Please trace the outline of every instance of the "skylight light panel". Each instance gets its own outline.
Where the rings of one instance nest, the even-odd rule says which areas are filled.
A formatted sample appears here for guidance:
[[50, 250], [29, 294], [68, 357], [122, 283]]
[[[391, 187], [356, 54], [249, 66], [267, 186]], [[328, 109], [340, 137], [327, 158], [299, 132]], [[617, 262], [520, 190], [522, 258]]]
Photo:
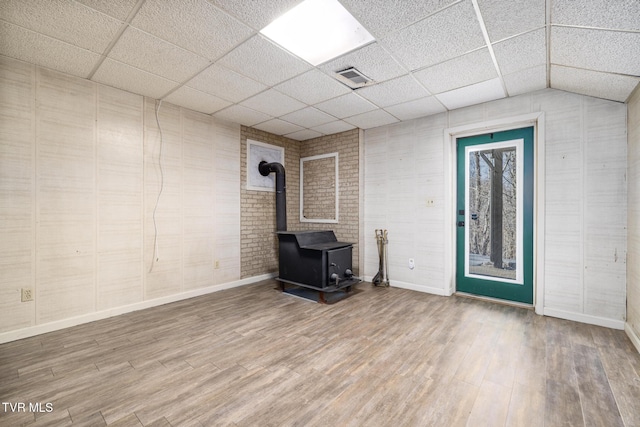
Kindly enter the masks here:
[[264, 28], [261, 33], [290, 52], [300, 57], [315, 66], [369, 43], [375, 39], [337, 0], [305, 0]]

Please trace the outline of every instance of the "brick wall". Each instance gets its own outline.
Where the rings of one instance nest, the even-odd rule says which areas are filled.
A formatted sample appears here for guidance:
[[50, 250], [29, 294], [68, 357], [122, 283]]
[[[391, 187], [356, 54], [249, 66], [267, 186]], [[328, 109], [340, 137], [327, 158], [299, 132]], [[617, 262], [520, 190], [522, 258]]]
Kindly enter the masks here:
[[[275, 194], [270, 192], [246, 190], [247, 167], [246, 162], [246, 140], [250, 139], [285, 148], [285, 162], [287, 202], [287, 230], [333, 230], [340, 241], [358, 243], [359, 217], [359, 134], [357, 129], [337, 134], [317, 138], [301, 142], [248, 127], [242, 126], [241, 133], [241, 277], [245, 278], [270, 273], [278, 273], [278, 251], [275, 220]], [[329, 153], [339, 152], [339, 224], [300, 223], [299, 219], [300, 193], [300, 158]], [[359, 251], [357, 243], [353, 251], [353, 269], [357, 276], [359, 269], [358, 261]]]

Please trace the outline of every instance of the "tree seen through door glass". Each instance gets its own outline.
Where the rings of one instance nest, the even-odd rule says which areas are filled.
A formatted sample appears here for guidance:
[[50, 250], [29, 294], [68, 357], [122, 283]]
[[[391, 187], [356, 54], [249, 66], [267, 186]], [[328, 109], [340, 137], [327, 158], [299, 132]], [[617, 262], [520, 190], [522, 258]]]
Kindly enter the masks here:
[[469, 204], [467, 208], [471, 212], [469, 225], [469, 274], [497, 277], [507, 279], [516, 279], [517, 212], [516, 195], [516, 147], [507, 148], [469, 152]]

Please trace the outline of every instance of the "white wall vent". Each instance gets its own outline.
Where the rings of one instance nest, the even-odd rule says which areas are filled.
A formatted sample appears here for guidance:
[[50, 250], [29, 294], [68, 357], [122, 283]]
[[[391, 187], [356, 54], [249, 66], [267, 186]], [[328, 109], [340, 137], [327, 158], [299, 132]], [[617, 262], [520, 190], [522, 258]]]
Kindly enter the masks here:
[[336, 78], [341, 82], [351, 88], [354, 89], [373, 84], [372, 80], [356, 69], [352, 67], [336, 72]]

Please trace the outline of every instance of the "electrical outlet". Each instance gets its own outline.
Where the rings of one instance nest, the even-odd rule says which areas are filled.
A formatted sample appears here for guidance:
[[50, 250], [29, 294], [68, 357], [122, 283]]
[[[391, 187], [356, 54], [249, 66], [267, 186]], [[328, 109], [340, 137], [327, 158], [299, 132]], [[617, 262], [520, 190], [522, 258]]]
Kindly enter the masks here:
[[409, 259], [409, 263], [408, 265], [409, 269], [414, 269], [415, 267], [415, 262], [413, 258], [411, 258]]
[[31, 288], [22, 288], [21, 291], [21, 301], [24, 302], [32, 301], [33, 299], [33, 292]]
[[214, 267], [214, 269], [219, 269], [220, 267], [220, 262], [219, 260], [215, 260]]
[[432, 199], [427, 199], [426, 202], [426, 207], [434, 207], [435, 205], [435, 201]]

